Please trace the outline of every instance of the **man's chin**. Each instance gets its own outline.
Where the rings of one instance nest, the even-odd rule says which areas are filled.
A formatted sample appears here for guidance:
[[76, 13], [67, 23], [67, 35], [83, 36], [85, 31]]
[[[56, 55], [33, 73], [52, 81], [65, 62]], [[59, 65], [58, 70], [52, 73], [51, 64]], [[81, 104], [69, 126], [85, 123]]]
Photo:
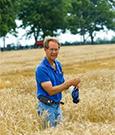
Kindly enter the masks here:
[[52, 57], [52, 59], [51, 57], [52, 61], [56, 61], [54, 60], [58, 57]]

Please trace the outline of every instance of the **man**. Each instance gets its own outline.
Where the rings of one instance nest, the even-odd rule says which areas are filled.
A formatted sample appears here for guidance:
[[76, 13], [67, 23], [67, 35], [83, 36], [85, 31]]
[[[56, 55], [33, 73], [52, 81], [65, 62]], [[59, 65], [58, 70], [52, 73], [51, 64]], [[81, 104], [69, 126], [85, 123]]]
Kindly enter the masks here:
[[36, 72], [37, 91], [37, 98], [39, 99], [38, 108], [38, 114], [41, 116], [43, 116], [43, 118], [45, 125], [47, 124], [52, 127], [54, 127], [58, 124], [57, 123], [61, 122], [62, 118], [62, 111], [60, 107], [62, 96], [62, 91], [67, 90], [70, 86], [74, 86], [78, 87], [80, 82], [80, 80], [79, 78], [75, 78], [70, 80], [65, 81], [63, 75], [61, 63], [56, 59], [58, 55], [60, 48], [60, 44], [58, 40], [54, 37], [46, 37], [43, 44], [45, 53], [46, 55], [42, 61], [37, 67]]

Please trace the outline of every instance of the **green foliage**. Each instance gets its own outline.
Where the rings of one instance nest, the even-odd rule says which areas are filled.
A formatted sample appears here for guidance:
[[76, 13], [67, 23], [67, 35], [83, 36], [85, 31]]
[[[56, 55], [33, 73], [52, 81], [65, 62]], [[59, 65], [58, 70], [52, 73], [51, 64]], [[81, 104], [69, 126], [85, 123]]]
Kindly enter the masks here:
[[[68, 17], [69, 23], [68, 22], [68, 27], [73, 34], [79, 33], [80, 34], [84, 36], [87, 32], [88, 33], [91, 39], [92, 45], [94, 41], [94, 37], [95, 31], [99, 31], [104, 29], [104, 27], [107, 27], [109, 29], [113, 29], [115, 25], [113, 19], [114, 21], [115, 16], [115, 12], [113, 8], [113, 4], [111, 3], [107, 0], [71, 0], [71, 5], [70, 16]], [[85, 42], [85, 39], [84, 40]]]
[[111, 42], [115, 43], [115, 36], [113, 36], [111, 40]]
[[48, 35], [56, 35], [61, 33], [59, 32], [65, 32], [66, 29], [70, 29], [71, 33], [76, 34], [78, 33], [83, 36], [83, 39], [85, 43], [86, 39], [85, 35], [88, 34], [91, 39], [92, 44], [94, 41], [95, 32], [98, 31], [102, 30], [106, 27], [107, 28], [115, 31], [115, 1], [113, 0], [0, 0], [0, 37], [5, 37], [7, 33], [13, 33], [15, 32], [15, 28], [17, 27], [15, 22], [16, 18], [20, 20], [22, 20], [22, 24], [20, 27], [24, 28], [28, 27], [30, 28], [26, 35], [29, 37], [34, 36], [36, 42], [39, 38], [43, 38]]
[[66, 27], [65, 24], [66, 23], [65, 16], [67, 13], [67, 8], [68, 0], [67, 1], [63, 0], [44, 0], [25, 0], [19, 14], [19, 19], [23, 21], [23, 23], [21, 27], [26, 28], [24, 27], [30, 26], [30, 31], [26, 34], [31, 35], [29, 34], [34, 34], [35, 40], [37, 40], [38, 36], [40, 36], [44, 37], [48, 35], [55, 35], [58, 29], [65, 30]]
[[12, 32], [15, 31], [16, 25], [15, 21], [16, 17], [16, 13], [17, 9], [16, 6], [17, 8], [16, 4], [17, 6], [17, 1], [15, 0], [1, 0], [0, 3], [0, 37], [5, 37], [8, 32]]

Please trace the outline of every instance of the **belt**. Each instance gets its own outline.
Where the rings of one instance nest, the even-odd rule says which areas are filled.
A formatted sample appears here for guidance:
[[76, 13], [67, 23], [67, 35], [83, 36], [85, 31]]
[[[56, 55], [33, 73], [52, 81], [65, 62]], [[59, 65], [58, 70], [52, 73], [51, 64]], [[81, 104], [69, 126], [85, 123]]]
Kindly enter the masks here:
[[59, 105], [60, 104], [64, 105], [64, 102], [60, 101], [61, 102], [56, 102], [44, 96], [40, 95], [41, 96], [38, 96], [39, 101], [43, 102], [45, 104], [50, 105], [50, 106], [54, 104]]

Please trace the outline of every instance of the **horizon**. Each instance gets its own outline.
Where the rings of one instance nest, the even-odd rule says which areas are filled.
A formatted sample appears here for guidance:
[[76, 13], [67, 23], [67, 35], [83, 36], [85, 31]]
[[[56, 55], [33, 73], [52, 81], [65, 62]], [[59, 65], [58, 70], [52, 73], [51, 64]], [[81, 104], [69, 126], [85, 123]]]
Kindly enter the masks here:
[[[25, 38], [27, 37], [22, 35], [25, 35], [26, 31], [25, 30], [21, 30], [18, 34], [18, 36], [16, 37], [10, 34], [9, 33], [6, 37], [6, 41], [5, 39], [6, 46], [9, 44], [15, 44], [13, 45], [21, 44], [23, 46], [27, 45], [31, 45], [34, 44], [35, 40], [34, 42], [34, 37], [33, 37], [29, 39]], [[75, 42], [81, 42], [82, 40], [82, 36], [78, 35], [79, 34], [74, 35], [70, 33], [63, 33], [65, 34], [60, 34], [60, 36], [57, 36], [57, 37], [61, 43], [70, 42], [70, 43]], [[104, 39], [109, 40], [113, 39], [111, 38], [115, 36], [115, 32], [114, 32], [110, 30], [111, 31], [102, 32], [104, 31], [98, 32], [96, 33], [95, 40], [99, 39], [97, 38], [104, 40]], [[0, 38], [0, 47], [3, 47], [3, 38]], [[88, 40], [86, 41], [89, 41], [89, 37]]]

